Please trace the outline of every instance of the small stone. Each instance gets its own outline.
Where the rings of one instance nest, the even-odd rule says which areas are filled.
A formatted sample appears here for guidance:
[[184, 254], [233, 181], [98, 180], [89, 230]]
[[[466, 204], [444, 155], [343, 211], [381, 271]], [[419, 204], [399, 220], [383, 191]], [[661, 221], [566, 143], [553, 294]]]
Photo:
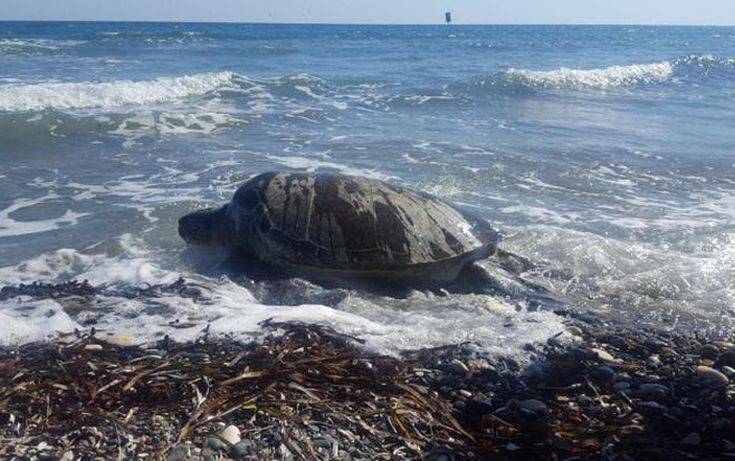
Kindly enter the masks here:
[[165, 461], [187, 461], [191, 459], [191, 453], [190, 448], [188, 444], [177, 444], [171, 449], [165, 459]]
[[579, 337], [583, 336], [583, 332], [579, 327], [575, 326], [569, 326], [568, 325], [567, 330], [571, 335]]
[[223, 442], [217, 437], [213, 435], [211, 435], [207, 437], [206, 441], [207, 447], [208, 447], [216, 451], [222, 450], [226, 450], [228, 448], [226, 444]]
[[726, 376], [731, 377], [735, 377], [735, 368], [733, 368], [731, 367], [726, 365], [721, 367], [721, 370]]
[[719, 355], [716, 362], [716, 366], [720, 367], [725, 366], [735, 367], [735, 351], [728, 351], [730, 352], [725, 352]]
[[647, 401], [640, 404], [644, 407], [653, 410], [664, 412], [665, 412], [669, 409], [667, 407], [655, 401]]
[[325, 437], [316, 438], [312, 441], [315, 447], [325, 449], [330, 451], [335, 442], [332, 438], [328, 436], [323, 436]]
[[659, 355], [665, 357], [676, 357], [680, 355], [672, 348], [667, 346], [663, 347], [659, 350]]
[[433, 451], [426, 456], [426, 461], [455, 461], [454, 455], [450, 452], [439, 449]]
[[638, 387], [638, 393], [642, 396], [647, 396], [662, 397], [666, 396], [669, 392], [669, 388], [663, 385], [654, 383], [648, 383], [642, 384]]
[[615, 363], [617, 361], [614, 356], [611, 355], [611, 354], [604, 350], [599, 348], [592, 348], [591, 351], [594, 356], [599, 360], [605, 362], [611, 363]]
[[616, 335], [609, 338], [608, 343], [618, 348], [623, 348], [627, 347], [628, 343], [623, 337]]
[[506, 450], [513, 452], [511, 451], [516, 451], [520, 449], [521, 447], [511, 442], [510, 442], [505, 445]]
[[726, 351], [735, 350], [735, 344], [730, 342], [720, 341], [713, 341], [712, 344], [719, 348], [721, 350]]
[[477, 393], [474, 397], [466, 402], [465, 407], [465, 412], [470, 415], [480, 416], [491, 413], [493, 411], [493, 407], [492, 400], [481, 393]]
[[472, 393], [464, 389], [461, 389], [457, 391], [460, 395], [466, 398], [470, 398], [472, 397]]
[[726, 386], [729, 382], [729, 378], [722, 373], [712, 368], [705, 366], [698, 366], [696, 369], [696, 373], [699, 378], [704, 382], [710, 385], [717, 386]]
[[240, 431], [237, 427], [233, 425], [229, 425], [220, 431], [218, 434], [220, 438], [229, 443], [230, 446], [237, 444], [241, 440]]
[[235, 459], [246, 458], [250, 454], [251, 450], [251, 442], [248, 440], [242, 440], [231, 447], [230, 453]]
[[720, 351], [717, 347], [711, 344], [706, 344], [700, 348], [699, 353], [702, 358], [707, 359], [715, 359], [718, 355]]
[[448, 365], [448, 370], [457, 375], [465, 375], [469, 370], [467, 366], [459, 359], [453, 359]]
[[687, 445], [697, 445], [701, 444], [701, 438], [699, 434], [695, 432], [693, 432], [681, 439], [680, 443]]
[[662, 362], [661, 361], [658, 355], [654, 354], [649, 357], [648, 356], [647, 363], [649, 366], [656, 367], [660, 366]]
[[528, 419], [537, 419], [546, 416], [548, 413], [548, 409], [546, 405], [542, 402], [538, 400], [534, 399], [528, 399], [516, 402], [515, 406], [518, 409], [519, 413]]
[[614, 370], [608, 366], [602, 366], [598, 367], [590, 373], [590, 377], [593, 381], [600, 382], [608, 382], [613, 380], [616, 374]]
[[631, 386], [629, 382], [625, 381], [619, 381], [621, 382], [616, 382], [613, 386], [613, 388], [617, 391], [624, 391], [630, 389]]
[[103, 347], [101, 345], [97, 344], [88, 344], [86, 345], [85, 345], [84, 349], [88, 351], [99, 351], [103, 350]]

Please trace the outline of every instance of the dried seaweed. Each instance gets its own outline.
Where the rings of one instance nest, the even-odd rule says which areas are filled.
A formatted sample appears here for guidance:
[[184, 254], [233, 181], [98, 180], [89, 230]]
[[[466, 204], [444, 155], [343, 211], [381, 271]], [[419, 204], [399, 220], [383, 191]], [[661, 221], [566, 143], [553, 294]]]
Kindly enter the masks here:
[[[268, 447], [276, 459], [281, 446], [300, 459], [327, 459], [311, 442], [320, 427], [331, 428], [339, 442], [339, 450], [361, 459], [405, 459], [424, 455], [439, 447], [471, 457], [467, 435], [452, 416], [451, 407], [428, 390], [413, 387], [409, 379], [410, 366], [396, 359], [375, 355], [349, 345], [348, 338], [323, 327], [287, 324], [268, 324], [280, 331], [259, 344], [244, 344], [223, 340], [201, 341], [190, 344], [171, 345], [168, 349], [114, 346], [89, 336], [71, 343], [33, 344], [0, 354], [0, 411], [9, 424], [2, 431], [4, 442], [0, 457], [24, 457], [37, 452], [42, 442], [46, 452], [61, 456], [67, 451], [83, 457], [110, 456], [132, 459], [143, 454], [163, 459], [173, 446], [190, 440], [201, 446], [201, 437], [212, 432], [215, 422], [236, 422], [245, 431], [266, 428], [280, 440]], [[269, 458], [262, 451], [252, 459]]]

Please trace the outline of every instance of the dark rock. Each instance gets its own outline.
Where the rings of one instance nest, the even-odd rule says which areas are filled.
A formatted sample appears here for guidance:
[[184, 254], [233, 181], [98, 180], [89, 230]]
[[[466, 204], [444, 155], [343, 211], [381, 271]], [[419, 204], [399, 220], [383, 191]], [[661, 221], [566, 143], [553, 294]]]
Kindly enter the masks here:
[[247, 456], [251, 454], [251, 450], [252, 444], [249, 440], [242, 440], [237, 443], [230, 449], [230, 453], [234, 459], [243, 459], [247, 457]]
[[457, 359], [453, 359], [452, 361], [447, 364], [446, 369], [450, 372], [454, 374], [462, 376], [466, 375], [469, 369], [461, 360]]
[[324, 449], [331, 450], [335, 442], [335, 440], [331, 437], [325, 435], [324, 437], [316, 438], [312, 441], [315, 447]]
[[663, 385], [654, 383], [646, 383], [639, 386], [637, 391], [640, 396], [647, 397], [662, 397], [666, 396], [669, 392], [669, 388]]
[[594, 381], [603, 383], [612, 381], [615, 377], [616, 373], [611, 367], [602, 365], [596, 368], [589, 374], [590, 378]]
[[697, 366], [696, 371], [697, 377], [705, 384], [713, 386], [726, 386], [729, 382], [729, 378], [722, 373], [712, 368], [704, 366]]
[[477, 393], [475, 396], [467, 401], [464, 406], [465, 408], [465, 412], [470, 416], [482, 416], [488, 414], [492, 412], [494, 408], [492, 403], [492, 399], [487, 397], [481, 393]]
[[724, 365], [720, 367], [721, 371], [727, 376], [731, 378], [735, 378], [735, 368], [725, 365]]
[[455, 461], [455, 456], [450, 452], [446, 450], [442, 449], [437, 449], [430, 452], [424, 459], [427, 461]]
[[719, 349], [715, 346], [711, 344], [706, 344], [700, 348], [699, 353], [702, 358], [707, 359], [715, 359], [719, 353]]
[[681, 439], [680, 443], [687, 445], [697, 445], [701, 444], [701, 436], [695, 432], [692, 432], [685, 437]]
[[533, 399], [527, 399], [515, 402], [514, 406], [518, 413], [526, 419], [531, 421], [540, 419], [548, 415], [548, 407], [544, 403], [539, 400]]
[[716, 364], [717, 367], [727, 366], [735, 368], [735, 351], [729, 351], [721, 354], [717, 357]]
[[446, 386], [451, 388], [455, 388], [464, 387], [465, 379], [456, 375], [450, 375], [445, 375], [440, 378], [438, 382], [439, 386]]
[[647, 409], [659, 412], [665, 412], [669, 409], [667, 407], [655, 401], [646, 401], [641, 404], [641, 406]]

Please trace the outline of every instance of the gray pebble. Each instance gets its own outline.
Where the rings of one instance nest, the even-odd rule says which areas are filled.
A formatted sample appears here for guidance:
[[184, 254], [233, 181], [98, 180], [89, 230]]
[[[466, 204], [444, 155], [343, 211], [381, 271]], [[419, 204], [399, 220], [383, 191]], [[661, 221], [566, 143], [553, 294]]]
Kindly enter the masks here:
[[719, 353], [719, 349], [715, 346], [711, 344], [706, 344], [701, 347], [699, 352], [701, 357], [707, 359], [715, 359]]
[[453, 359], [448, 365], [448, 370], [455, 374], [460, 375], [465, 375], [469, 370], [467, 366], [459, 359]]
[[721, 353], [717, 359], [716, 363], [717, 367], [728, 366], [735, 368], [735, 351], [728, 351], [728, 352]]
[[606, 351], [602, 349], [598, 348], [592, 348], [591, 353], [599, 360], [603, 362], [613, 363], [617, 361], [613, 355]]
[[515, 406], [518, 410], [520, 414], [530, 419], [533, 419], [545, 416], [548, 414], [548, 407], [542, 402], [538, 400], [534, 399], [529, 399], [516, 402]]
[[599, 366], [594, 370], [590, 373], [590, 377], [593, 381], [600, 382], [607, 382], [612, 381], [616, 374], [614, 370], [608, 366]]
[[647, 396], [662, 397], [666, 396], [669, 392], [669, 388], [663, 385], [654, 383], [648, 383], [644, 384], [641, 384], [638, 389], [638, 393], [643, 396]]
[[649, 409], [664, 412], [665, 412], [669, 409], [667, 407], [655, 401], [647, 401], [642, 403], [642, 406]]
[[228, 448], [227, 447], [224, 442], [223, 442], [218, 438], [214, 436], [208, 436], [206, 440], [207, 440], [207, 446], [214, 450], [225, 450]]
[[729, 382], [729, 378], [722, 373], [712, 368], [705, 366], [698, 366], [696, 369], [696, 373], [699, 378], [706, 384], [717, 386], [726, 386]]
[[730, 367], [730, 366], [725, 365], [721, 367], [721, 371], [727, 376], [733, 378], [731, 377], [735, 377], [735, 368]]
[[701, 444], [701, 437], [698, 433], [694, 432], [690, 433], [686, 437], [682, 438], [680, 442], [683, 444], [690, 445], [697, 445]]
[[235, 459], [247, 457], [250, 453], [252, 444], [249, 440], [242, 440], [231, 447], [230, 453]]

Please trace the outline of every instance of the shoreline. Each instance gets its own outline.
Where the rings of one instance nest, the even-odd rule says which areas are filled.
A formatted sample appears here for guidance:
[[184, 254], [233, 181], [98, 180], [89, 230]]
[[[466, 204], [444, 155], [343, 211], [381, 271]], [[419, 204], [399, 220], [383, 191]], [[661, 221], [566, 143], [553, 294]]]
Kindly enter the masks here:
[[371, 353], [360, 346], [360, 341], [323, 326], [266, 322], [263, 326], [270, 334], [256, 343], [204, 336], [191, 343], [175, 343], [166, 339], [155, 344], [131, 345], [85, 333], [0, 350], [0, 436], [3, 442], [0, 454], [5, 459], [73, 459], [95, 457], [130, 459], [202, 460], [207, 459], [617, 459], [720, 459], [735, 456], [735, 349], [734, 343], [660, 332], [619, 330], [569, 319], [579, 340], [572, 344], [557, 343], [553, 338], [533, 352], [540, 358], [523, 371], [513, 360], [485, 360], [471, 343], [408, 352], [400, 359]]

